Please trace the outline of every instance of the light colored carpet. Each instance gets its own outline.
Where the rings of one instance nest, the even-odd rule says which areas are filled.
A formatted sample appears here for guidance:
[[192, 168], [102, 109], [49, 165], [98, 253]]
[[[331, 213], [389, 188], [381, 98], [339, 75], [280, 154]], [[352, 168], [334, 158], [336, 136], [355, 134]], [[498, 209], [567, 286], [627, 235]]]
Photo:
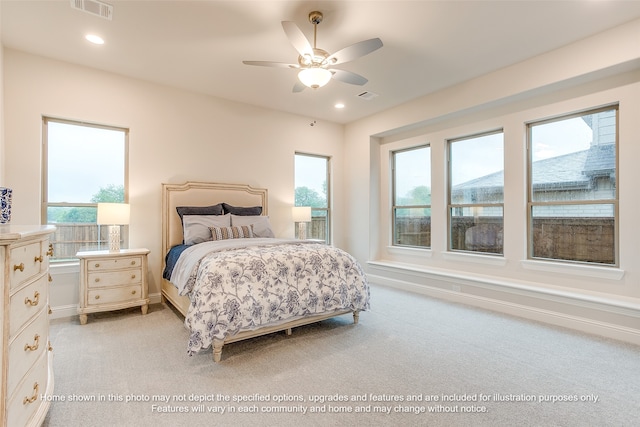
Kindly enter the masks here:
[[[295, 329], [292, 336], [279, 333], [225, 346], [222, 363], [214, 364], [211, 351], [191, 357], [186, 355], [187, 332], [179, 315], [165, 305], [152, 306], [145, 317], [136, 309], [90, 315], [88, 325], [81, 326], [76, 318], [54, 320], [50, 328], [54, 350], [55, 396], [44, 426], [176, 426], [212, 423], [219, 425], [383, 426], [633, 426], [640, 417], [640, 347], [565, 330], [517, 318], [372, 285], [372, 311], [360, 314], [360, 323], [354, 326], [350, 315]], [[156, 412], [153, 405], [175, 410], [182, 406], [189, 412], [181, 413]], [[204, 412], [195, 412], [200, 406], [192, 396], [205, 396]], [[169, 404], [150, 401], [166, 394]], [[224, 413], [206, 412], [216, 406], [226, 409]], [[554, 398], [578, 401], [540, 401]], [[239, 413], [243, 408], [256, 413]]]

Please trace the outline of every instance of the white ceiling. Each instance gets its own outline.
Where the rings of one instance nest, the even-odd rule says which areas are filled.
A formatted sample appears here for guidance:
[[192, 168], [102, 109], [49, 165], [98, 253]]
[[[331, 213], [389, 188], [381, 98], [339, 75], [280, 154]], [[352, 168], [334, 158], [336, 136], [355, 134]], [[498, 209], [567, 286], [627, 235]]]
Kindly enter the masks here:
[[[111, 21], [73, 9], [69, 0], [0, 0], [2, 20], [2, 42], [6, 47], [227, 99], [299, 114], [314, 119], [347, 123], [441, 89], [554, 49], [640, 17], [640, 0], [526, 1], [357, 1], [166, 1], [145, 0], [135, 1], [105, 0], [115, 7]], [[297, 78], [294, 70], [243, 65], [242, 60], [262, 60], [296, 63], [297, 53], [285, 35], [280, 22], [284, 20], [294, 21], [313, 43], [313, 27], [307, 19], [311, 10], [323, 11], [324, 20], [318, 27], [317, 46], [331, 53], [356, 42], [375, 37], [381, 38], [385, 46], [371, 54], [336, 67], [360, 74], [370, 79], [365, 86], [355, 86], [333, 80], [323, 88], [292, 94], [292, 88]], [[86, 33], [97, 33], [107, 41], [101, 47], [83, 40]], [[380, 95], [369, 102], [356, 96], [365, 90]], [[342, 111], [332, 107], [339, 101], [347, 105]]]

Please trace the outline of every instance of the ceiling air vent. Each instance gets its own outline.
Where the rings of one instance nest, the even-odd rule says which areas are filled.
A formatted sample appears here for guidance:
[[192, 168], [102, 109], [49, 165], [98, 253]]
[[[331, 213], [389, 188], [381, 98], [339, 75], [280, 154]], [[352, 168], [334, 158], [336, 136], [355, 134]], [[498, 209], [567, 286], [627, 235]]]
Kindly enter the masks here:
[[356, 96], [362, 99], [369, 101], [379, 96], [378, 94], [371, 92], [367, 91], [363, 91], [365, 92], [360, 93], [357, 95]]
[[113, 10], [113, 6], [109, 4], [96, 0], [70, 0], [72, 8], [83, 11], [90, 14], [109, 20], [112, 20]]

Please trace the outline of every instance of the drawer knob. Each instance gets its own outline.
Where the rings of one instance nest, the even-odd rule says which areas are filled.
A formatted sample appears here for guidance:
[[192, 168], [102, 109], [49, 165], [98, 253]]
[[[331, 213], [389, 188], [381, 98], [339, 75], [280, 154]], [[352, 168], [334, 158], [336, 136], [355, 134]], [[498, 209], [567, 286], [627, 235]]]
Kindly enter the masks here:
[[95, 278], [95, 281], [96, 283], [100, 281], [100, 278]]
[[48, 250], [46, 253], [46, 255], [52, 257], [54, 254], [53, 244], [51, 243], [49, 243]]
[[20, 270], [22, 273], [24, 270], [24, 263], [20, 263], [19, 265], [14, 265], [13, 269], [15, 270], [13, 271]]
[[53, 281], [51, 274], [48, 274], [48, 281], [51, 282]]
[[48, 343], [48, 351], [53, 351], [53, 348], [50, 341]]
[[134, 295], [136, 294], [136, 290], [132, 290], [131, 294]]
[[132, 274], [131, 279], [135, 279], [136, 277], [136, 275], [134, 274]]
[[25, 405], [29, 403], [32, 403], [36, 401], [38, 397], [38, 394], [39, 386], [37, 382], [35, 382], [33, 388], [34, 393], [33, 394], [31, 397], [24, 397], [23, 401], [23, 405]]
[[34, 257], [34, 262], [43, 262], [44, 259], [42, 255], [38, 257]]
[[134, 260], [132, 260], [131, 263], [132, 267], [134, 265], [136, 265], [136, 261]]
[[32, 301], [29, 297], [25, 297], [25, 302], [24, 300], [25, 305], [32, 306], [37, 306], [39, 302], [39, 297], [40, 295], [38, 291], [36, 291], [35, 290], [33, 299]]
[[99, 263], [95, 263], [94, 267], [97, 268], [101, 267], [100, 266], [100, 264]]
[[38, 334], [37, 333], [34, 337], [34, 341], [33, 345], [25, 344], [24, 349], [24, 351], [34, 351], [38, 349], [39, 345], [39, 338], [40, 338]]
[[96, 301], [98, 299], [100, 299], [100, 295], [96, 295], [95, 297]]

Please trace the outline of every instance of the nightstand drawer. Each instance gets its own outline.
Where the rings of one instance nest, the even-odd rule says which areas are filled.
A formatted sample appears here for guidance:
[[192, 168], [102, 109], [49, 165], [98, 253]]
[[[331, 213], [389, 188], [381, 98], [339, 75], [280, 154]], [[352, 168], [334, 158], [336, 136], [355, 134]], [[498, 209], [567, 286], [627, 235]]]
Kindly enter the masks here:
[[87, 268], [88, 272], [101, 271], [123, 269], [139, 267], [142, 265], [142, 257], [138, 256], [134, 256], [132, 257], [108, 258], [104, 259], [88, 260], [87, 263]]
[[97, 288], [140, 283], [142, 279], [142, 273], [140, 269], [130, 269], [132, 270], [127, 270], [91, 273], [88, 274], [88, 288]]
[[135, 286], [130, 286], [102, 289], [89, 290], [87, 296], [87, 306], [95, 305], [99, 305], [139, 300], [142, 298], [142, 288], [140, 284]]
[[9, 347], [9, 360], [11, 367], [8, 373], [7, 384], [8, 395], [10, 395], [15, 387], [43, 352], [45, 352], [48, 346], [48, 312], [42, 309], [40, 315], [24, 329], [11, 343]]
[[22, 289], [10, 297], [10, 327], [9, 334], [12, 336], [33, 316], [40, 310], [47, 305], [48, 285], [48, 276], [44, 274], [41, 278]]
[[30, 279], [41, 272], [46, 270], [48, 266], [48, 257], [41, 252], [42, 245], [40, 241], [31, 243], [10, 249], [10, 260], [9, 271], [11, 284], [10, 289], [14, 289], [19, 285]]

